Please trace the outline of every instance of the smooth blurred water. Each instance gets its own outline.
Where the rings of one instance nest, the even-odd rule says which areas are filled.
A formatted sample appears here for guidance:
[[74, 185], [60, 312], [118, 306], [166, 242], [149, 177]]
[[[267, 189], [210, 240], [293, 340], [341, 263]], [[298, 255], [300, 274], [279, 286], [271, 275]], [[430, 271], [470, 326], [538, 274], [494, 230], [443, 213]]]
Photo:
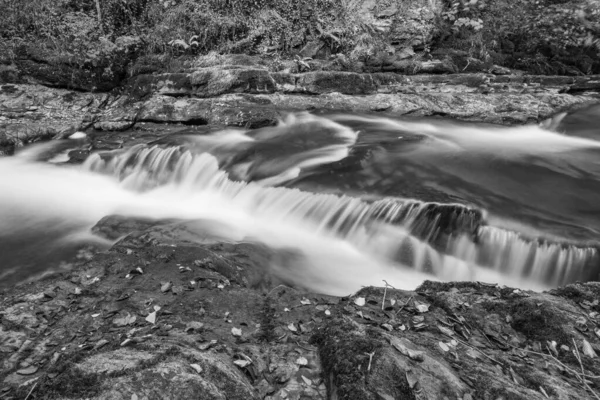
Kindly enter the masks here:
[[600, 143], [594, 126], [600, 126], [596, 108], [563, 118], [555, 133], [538, 126], [500, 127], [435, 120], [410, 121], [368, 116], [344, 115], [316, 116], [305, 114], [292, 115], [277, 126], [249, 131], [237, 129], [169, 134], [151, 143], [92, 154], [82, 166], [62, 164], [57, 154], [68, 154], [68, 149], [89, 146], [88, 139], [42, 144], [0, 161], [0, 278], [4, 284], [41, 272], [92, 240], [89, 229], [105, 215], [213, 221], [195, 225], [198, 230], [226, 232], [226, 240], [259, 242], [278, 249], [293, 249], [296, 256], [274, 262], [271, 270], [285, 280], [323, 293], [346, 294], [364, 285], [380, 285], [384, 279], [397, 287], [412, 289], [424, 279], [461, 280], [484, 280], [537, 289], [579, 280], [599, 279], [600, 263], [596, 246], [600, 224]]

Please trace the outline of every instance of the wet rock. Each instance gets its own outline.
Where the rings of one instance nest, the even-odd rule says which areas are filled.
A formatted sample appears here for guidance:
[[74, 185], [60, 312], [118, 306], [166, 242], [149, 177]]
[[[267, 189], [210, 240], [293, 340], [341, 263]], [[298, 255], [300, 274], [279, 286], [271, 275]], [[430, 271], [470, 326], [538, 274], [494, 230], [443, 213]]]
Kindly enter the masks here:
[[361, 95], [372, 94], [376, 92], [377, 88], [375, 83], [370, 75], [346, 72], [318, 71], [297, 75], [295, 91], [313, 94], [322, 94], [336, 92], [351, 95]]

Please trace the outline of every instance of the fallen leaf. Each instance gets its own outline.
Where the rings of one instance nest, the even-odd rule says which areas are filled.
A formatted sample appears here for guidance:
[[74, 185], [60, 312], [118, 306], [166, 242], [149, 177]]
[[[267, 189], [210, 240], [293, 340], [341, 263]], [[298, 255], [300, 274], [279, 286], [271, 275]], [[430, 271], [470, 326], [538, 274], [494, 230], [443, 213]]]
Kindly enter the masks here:
[[235, 328], [235, 327], [231, 329], [231, 331], [232, 335], [236, 337], [241, 337], [242, 335], [242, 330], [239, 328]]
[[354, 304], [361, 307], [365, 305], [366, 303], [365, 298], [363, 297], [359, 297], [354, 300]]
[[311, 303], [312, 302], [308, 299], [304, 298], [301, 300], [301, 304], [304, 305], [310, 305]]
[[597, 355], [591, 345], [588, 341], [584, 339], [582, 347], [583, 347], [583, 353], [587, 356], [591, 358], [595, 358], [598, 356]]
[[162, 283], [161, 284], [161, 292], [165, 293], [169, 291], [171, 288], [172, 287], [172, 283], [170, 282], [164, 282]]
[[244, 368], [251, 364], [251, 361], [245, 360], [235, 360], [234, 363], [237, 366], [241, 368]]
[[197, 364], [190, 364], [190, 368], [191, 366], [198, 374], [202, 373], [203, 370], [201, 366]]
[[450, 337], [454, 336], [455, 334], [456, 333], [452, 330], [443, 326], [439, 325], [437, 326], [440, 331], [441, 332], [446, 335]]
[[100, 339], [94, 346], [94, 350], [97, 350], [101, 348], [107, 344], [109, 343], [109, 341], [104, 339]]
[[[331, 314], [330, 310], [325, 310], [325, 315], [330, 316]], [[600, 338], [600, 334], [598, 334], [599, 336]]]
[[312, 381], [306, 377], [302, 375], [302, 378], [305, 383], [309, 386], [311, 386], [312, 385]]
[[420, 303], [416, 301], [414, 301], [415, 307], [419, 313], [424, 313], [429, 311], [429, 305], [424, 303]]
[[390, 342], [394, 348], [395, 348], [402, 354], [416, 361], [424, 361], [424, 357], [423, 352], [418, 351], [410, 349], [405, 345], [396, 337], [390, 337]]
[[291, 323], [287, 326], [289, 330], [293, 332], [297, 332], [297, 330], [296, 326], [292, 323]]
[[29, 366], [29, 367], [18, 370], [17, 369], [17, 374], [22, 375], [31, 375], [35, 374], [38, 370], [38, 368], [34, 366]]
[[304, 357], [300, 357], [296, 360], [296, 364], [301, 366], [305, 366], [308, 365], [308, 360]]
[[133, 324], [136, 321], [137, 317], [129, 314], [127, 314], [127, 315], [120, 318], [115, 318], [113, 321], [114, 325], [121, 327]]
[[444, 352], [448, 352], [450, 350], [449, 346], [445, 343], [443, 342], [439, 342], [439, 346]]
[[148, 322], [154, 324], [156, 323], [156, 311], [149, 313], [148, 316], [144, 319]]
[[204, 351], [209, 349], [210, 347], [214, 346], [217, 342], [217, 340], [212, 340], [209, 342], [198, 345], [198, 347], [199, 349]]
[[203, 328], [204, 324], [200, 322], [196, 321], [191, 321], [186, 324], [186, 327], [185, 332], [194, 331], [199, 331]]

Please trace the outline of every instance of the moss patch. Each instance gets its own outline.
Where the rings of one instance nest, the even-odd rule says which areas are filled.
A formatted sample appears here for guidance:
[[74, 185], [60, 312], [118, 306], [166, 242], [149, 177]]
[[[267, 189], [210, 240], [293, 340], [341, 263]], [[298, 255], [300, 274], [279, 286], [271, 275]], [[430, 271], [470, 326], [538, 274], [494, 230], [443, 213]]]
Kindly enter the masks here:
[[377, 398], [367, 389], [367, 370], [369, 362], [369, 354], [374, 353], [372, 364], [378, 356], [379, 351], [383, 346], [383, 341], [372, 331], [361, 332], [357, 325], [346, 319], [336, 318], [320, 329], [313, 336], [311, 342], [318, 346], [319, 354], [323, 364], [324, 376], [330, 397], [334, 391], [338, 399], [369, 400]]
[[548, 341], [555, 341], [560, 344], [564, 344], [569, 345], [571, 339], [562, 328], [566, 321], [553, 312], [544, 304], [539, 306], [531, 301], [522, 300], [514, 302], [510, 307], [510, 312], [513, 318], [511, 325], [517, 331], [521, 333], [531, 340], [544, 342]]

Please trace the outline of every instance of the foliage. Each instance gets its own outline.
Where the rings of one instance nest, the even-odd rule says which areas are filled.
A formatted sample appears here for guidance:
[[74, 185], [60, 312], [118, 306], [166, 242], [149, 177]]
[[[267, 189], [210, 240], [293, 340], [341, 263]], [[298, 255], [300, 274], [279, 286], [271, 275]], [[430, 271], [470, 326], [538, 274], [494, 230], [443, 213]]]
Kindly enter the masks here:
[[438, 48], [467, 52], [463, 63], [452, 60], [461, 70], [471, 65], [481, 66], [499, 64], [539, 73], [600, 73], [600, 2], [593, 0], [535, 0], [519, 2], [512, 0], [178, 0], [0, 0], [0, 63], [9, 64], [24, 46], [33, 47], [77, 68], [101, 71], [96, 73], [108, 78], [118, 72], [130, 57], [173, 56], [194, 57], [211, 53], [224, 54], [240, 53], [290, 59], [312, 44], [323, 43], [319, 56], [336, 55], [336, 59], [344, 60], [344, 69], [360, 70], [357, 65], [382, 64], [399, 50], [408, 49], [416, 63]]
[[591, 59], [598, 59], [600, 51], [600, 3], [594, 0], [536, 0], [524, 2], [516, 2], [509, 0], [446, 0], [445, 10], [442, 14], [442, 31], [446, 33], [439, 41], [456, 48], [467, 50], [470, 56], [485, 60], [500, 52], [508, 56], [507, 65], [540, 73], [566, 73], [573, 72], [566, 63], [573, 65], [584, 73], [591, 73], [592, 64]]

